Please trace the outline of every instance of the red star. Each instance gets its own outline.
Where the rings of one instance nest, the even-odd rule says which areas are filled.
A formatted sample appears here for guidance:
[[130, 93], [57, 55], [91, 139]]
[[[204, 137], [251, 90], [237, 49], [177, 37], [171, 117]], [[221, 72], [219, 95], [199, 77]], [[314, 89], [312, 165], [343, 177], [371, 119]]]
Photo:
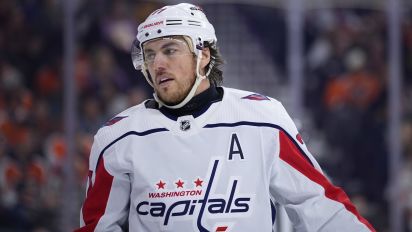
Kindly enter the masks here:
[[155, 184], [158, 186], [158, 189], [164, 189], [164, 187], [166, 183], [165, 183], [160, 180], [159, 183]]
[[177, 188], [183, 188], [183, 186], [184, 182], [182, 182], [179, 178], [179, 181], [175, 183], [177, 186]]
[[203, 181], [198, 178], [197, 179], [197, 180], [193, 182], [196, 184], [196, 187], [200, 187], [198, 186], [202, 187], [202, 185]]

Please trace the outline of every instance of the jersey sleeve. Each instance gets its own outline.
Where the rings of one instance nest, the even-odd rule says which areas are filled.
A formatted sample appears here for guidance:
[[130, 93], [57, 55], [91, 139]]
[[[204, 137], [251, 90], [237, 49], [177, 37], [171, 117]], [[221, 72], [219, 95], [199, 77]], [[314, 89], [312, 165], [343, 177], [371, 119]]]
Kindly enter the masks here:
[[308, 151], [301, 138], [297, 139], [298, 132], [292, 120], [282, 106], [280, 111], [282, 124], [275, 139], [276, 146], [275, 157], [272, 164], [270, 174], [270, 191], [272, 196], [279, 204], [283, 205], [296, 231], [375, 231], [373, 227], [360, 215], [355, 207], [350, 201], [348, 197], [342, 189], [333, 185], [324, 175], [318, 164], [314, 158]]
[[124, 171], [117, 155], [115, 147], [107, 147], [102, 149], [98, 143], [98, 139], [95, 138], [91, 152], [89, 164], [89, 173], [87, 187], [86, 197], [80, 213], [80, 228], [74, 231], [77, 232], [107, 231], [127, 231], [127, 221], [128, 217], [131, 186], [130, 176]]

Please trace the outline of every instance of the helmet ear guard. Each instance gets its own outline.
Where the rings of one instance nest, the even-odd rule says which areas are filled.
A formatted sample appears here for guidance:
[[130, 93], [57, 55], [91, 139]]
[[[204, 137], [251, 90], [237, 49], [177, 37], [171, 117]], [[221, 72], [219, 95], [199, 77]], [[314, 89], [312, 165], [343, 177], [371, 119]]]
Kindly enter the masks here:
[[141, 70], [144, 62], [143, 54], [139, 41], [136, 39], [135, 39], [132, 44], [131, 51], [131, 56], [133, 65], [136, 70]]

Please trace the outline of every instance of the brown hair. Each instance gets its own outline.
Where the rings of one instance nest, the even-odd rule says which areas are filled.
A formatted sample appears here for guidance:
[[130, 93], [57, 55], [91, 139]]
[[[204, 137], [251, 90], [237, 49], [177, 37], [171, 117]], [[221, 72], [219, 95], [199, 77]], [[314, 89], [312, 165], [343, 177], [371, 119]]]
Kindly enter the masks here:
[[[210, 79], [211, 84], [215, 86], [219, 86], [222, 84], [223, 80], [223, 72], [220, 67], [224, 62], [224, 61], [220, 52], [216, 44], [217, 43], [210, 43], [206, 41], [204, 43], [204, 47], [210, 48], [209, 49], [211, 58], [209, 64], [207, 64], [205, 68], [206, 72], [208, 72], [210, 66], [213, 66], [210, 68], [212, 68], [208, 76], [209, 81]], [[191, 38], [187, 36], [182, 36], [188, 45], [191, 51], [193, 52], [194, 50], [192, 43]]]
[[223, 80], [223, 71], [222, 71], [220, 66], [225, 63], [220, 52], [218, 48], [215, 43], [210, 44], [206, 42], [204, 47], [208, 47], [210, 50], [211, 59], [209, 63], [206, 67], [206, 70], [209, 70], [209, 67], [212, 66], [208, 78], [212, 84], [216, 86], [220, 86], [222, 84]]

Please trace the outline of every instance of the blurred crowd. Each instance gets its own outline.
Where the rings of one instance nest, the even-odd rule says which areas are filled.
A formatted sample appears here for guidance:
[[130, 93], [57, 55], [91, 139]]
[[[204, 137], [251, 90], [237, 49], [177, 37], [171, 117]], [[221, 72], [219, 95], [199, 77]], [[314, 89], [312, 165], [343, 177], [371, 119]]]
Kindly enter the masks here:
[[[0, 231], [59, 231], [59, 218], [63, 199], [64, 169], [67, 146], [65, 142], [63, 94], [64, 90], [63, 69], [64, 71], [62, 1], [45, 0], [41, 1], [0, 1]], [[124, 109], [137, 104], [148, 97], [150, 90], [145, 82], [133, 68], [130, 58], [129, 52], [139, 19], [157, 6], [149, 3], [147, 9], [136, 8], [132, 12], [126, 5], [107, 1], [108, 5], [102, 5], [99, 0], [80, 3], [77, 10], [75, 72], [77, 104], [76, 134], [75, 143], [77, 153], [73, 155], [78, 197], [74, 203], [79, 210], [84, 196], [85, 180], [88, 169], [88, 158], [94, 134], [105, 122]]]
[[[309, 113], [315, 129], [323, 134], [316, 139], [326, 140], [327, 146], [322, 148], [324, 153], [319, 159], [322, 167], [335, 184], [342, 186], [365, 217], [380, 231], [389, 231], [389, 202], [393, 196], [404, 206], [404, 219], [406, 231], [412, 231], [412, 103], [412, 10], [402, 9], [401, 39], [402, 67], [401, 73], [403, 81], [400, 106], [402, 110], [401, 134], [403, 161], [400, 165], [400, 174], [401, 192], [394, 196], [389, 176], [389, 124], [388, 89], [390, 78], [388, 74], [389, 67], [388, 48], [388, 19], [384, 11], [373, 9], [324, 8], [307, 10], [305, 13], [303, 29], [304, 69], [304, 96], [305, 110]], [[278, 10], [257, 7], [241, 6], [240, 9], [247, 18], [248, 26], [269, 53], [281, 71], [287, 76], [288, 71], [285, 57], [288, 40], [287, 36], [279, 38], [280, 33], [287, 35], [287, 23], [285, 13]], [[272, 25], [277, 30], [267, 30], [266, 24]]]
[[[391, 196], [389, 173], [389, 125], [388, 89], [390, 78], [388, 74], [389, 67], [387, 42], [389, 37], [385, 12], [380, 11], [360, 9], [356, 10], [338, 9], [309, 12], [307, 16], [305, 39], [307, 47], [306, 73], [307, 77], [305, 98], [307, 107], [313, 111], [313, 118], [318, 128], [325, 133], [325, 137], [331, 148], [330, 153], [327, 158], [327, 172], [336, 179], [337, 183], [343, 186], [366, 217], [381, 231], [387, 230], [389, 209], [387, 203]], [[402, 131], [401, 135], [404, 157], [402, 173], [402, 198], [396, 198], [402, 201], [401, 205], [405, 205], [405, 227], [412, 232], [412, 156], [411, 152], [412, 144], [412, 39], [412, 11], [404, 12], [401, 28], [402, 34], [402, 74], [403, 82], [401, 95], [402, 123]]]
[[[0, 231], [58, 231], [64, 180], [64, 160], [67, 155], [64, 137], [63, 73], [64, 67], [62, 1], [54, 0], [21, 0], [17, 1], [0, 1]], [[387, 97], [388, 75], [387, 34], [385, 13], [369, 10], [349, 10], [309, 11], [305, 23], [306, 77], [305, 93], [306, 107], [312, 111], [316, 126], [323, 132], [332, 149], [324, 168], [338, 185], [342, 185], [366, 217], [381, 231], [387, 230], [388, 170], [388, 124]], [[143, 3], [136, 1], [106, 1], [91, 0], [79, 1], [76, 13], [76, 39], [75, 74], [77, 103], [76, 152], [73, 157], [78, 196], [75, 203], [79, 209], [83, 199], [88, 167], [88, 158], [93, 136], [102, 125], [113, 116], [129, 106], [135, 105], [150, 96], [151, 90], [140, 73], [134, 70], [130, 60], [129, 49], [135, 34], [137, 25], [152, 11], [160, 6], [155, 3]], [[412, 220], [412, 15], [409, 11], [402, 23], [403, 78], [402, 107], [403, 111], [402, 134], [404, 161], [402, 172], [402, 200], [405, 206], [405, 222]], [[286, 54], [271, 54], [278, 57]], [[276, 65], [283, 66], [284, 62]]]
[[314, 12], [308, 15], [308, 25], [307, 34], [310, 45], [307, 55], [307, 67], [308, 79], [306, 89], [306, 101], [308, 108], [313, 110], [316, 125], [326, 134], [325, 138], [332, 148], [332, 153], [329, 157], [328, 173], [337, 179], [349, 194], [357, 200], [365, 204], [365, 216], [373, 218], [372, 224], [385, 222], [385, 214], [388, 210], [385, 205], [376, 204], [384, 201], [385, 194], [384, 190], [388, 180], [388, 145], [386, 141], [388, 116], [387, 107], [387, 76], [388, 70], [386, 44], [387, 40], [385, 14], [381, 12], [362, 10], [337, 10], [331, 11]]

